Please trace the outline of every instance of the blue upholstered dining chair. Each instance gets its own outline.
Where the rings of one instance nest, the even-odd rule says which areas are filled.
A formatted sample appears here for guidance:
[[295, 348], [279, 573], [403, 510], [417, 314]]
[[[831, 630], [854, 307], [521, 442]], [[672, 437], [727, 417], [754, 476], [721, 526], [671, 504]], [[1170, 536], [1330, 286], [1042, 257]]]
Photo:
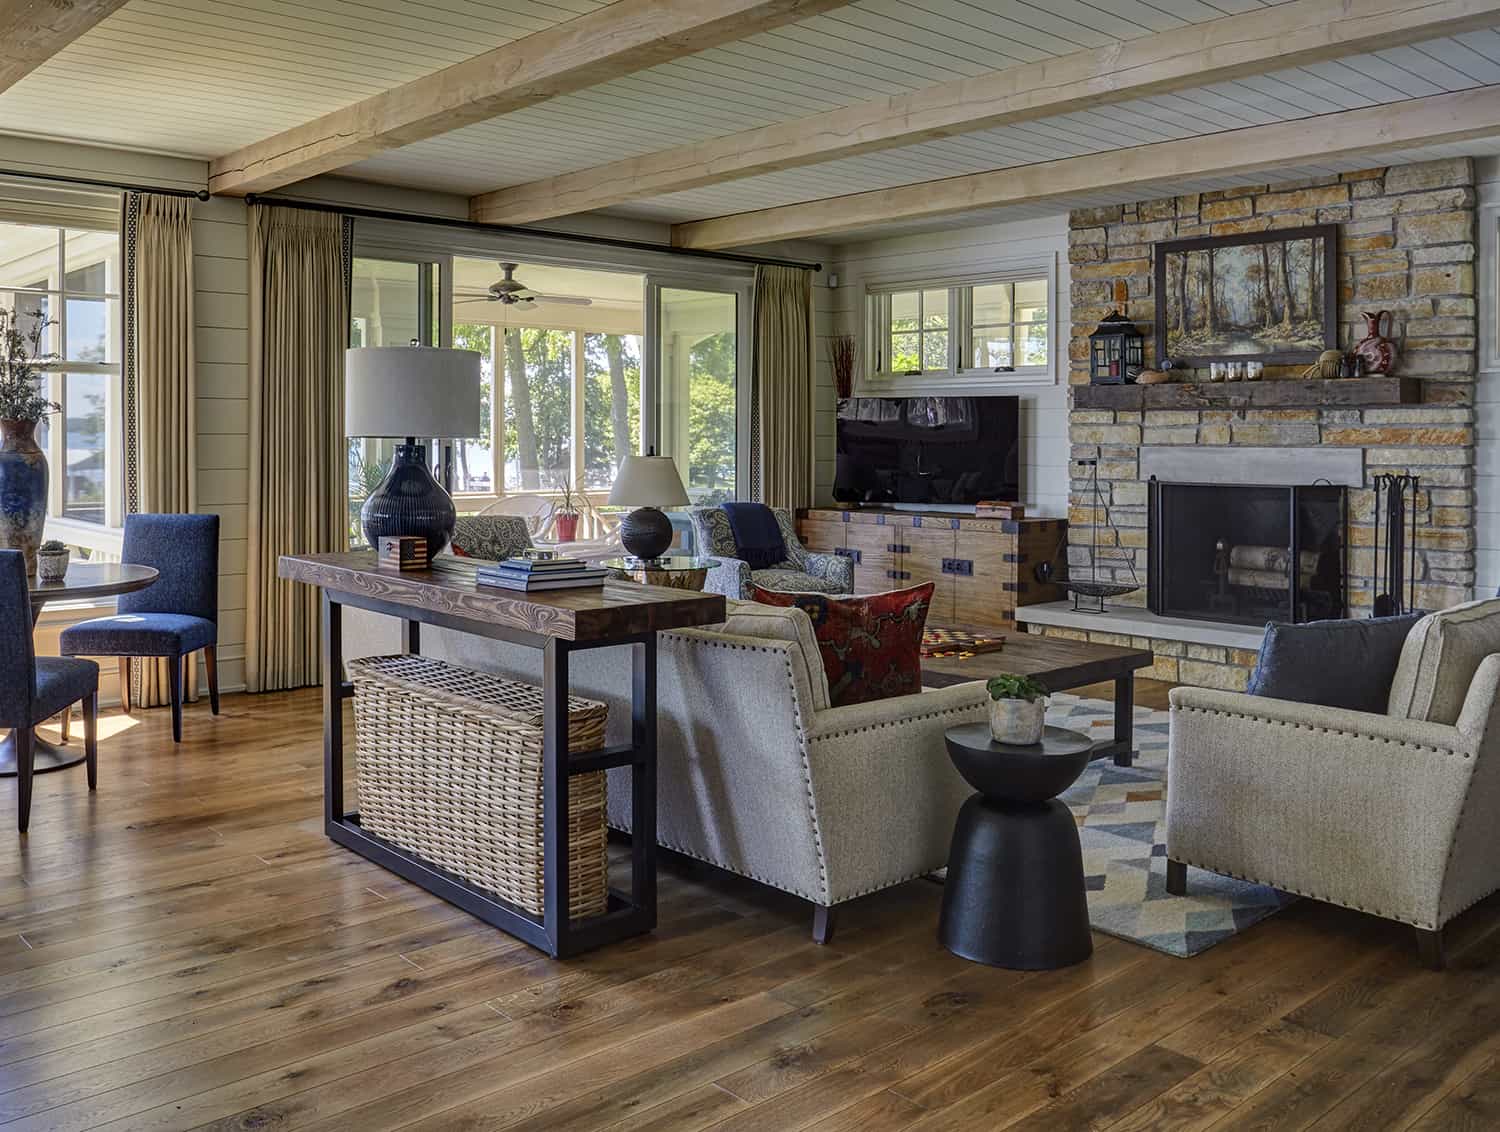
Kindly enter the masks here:
[[0, 728], [12, 728], [18, 790], [18, 828], [23, 834], [28, 830], [32, 789], [34, 748], [33, 727], [82, 699], [85, 725], [85, 747], [89, 790], [95, 789], [97, 773], [97, 699], [99, 668], [92, 660], [63, 657], [35, 657], [33, 644], [31, 611], [24, 555], [18, 551], [0, 550]]
[[184, 658], [200, 649], [204, 650], [212, 713], [220, 713], [216, 666], [219, 523], [218, 515], [178, 514], [134, 514], [126, 516], [121, 561], [153, 567], [160, 573], [158, 579], [143, 590], [119, 596], [116, 615], [83, 621], [61, 632], [60, 651], [69, 656], [120, 656], [121, 704], [129, 712], [128, 657], [167, 657], [174, 742], [180, 742]]

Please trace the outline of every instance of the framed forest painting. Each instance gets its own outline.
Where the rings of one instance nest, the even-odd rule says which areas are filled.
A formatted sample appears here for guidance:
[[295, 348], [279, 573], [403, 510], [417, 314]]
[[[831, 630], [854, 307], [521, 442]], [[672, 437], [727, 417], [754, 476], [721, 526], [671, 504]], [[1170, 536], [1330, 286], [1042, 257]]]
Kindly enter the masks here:
[[1258, 361], [1274, 364], [1311, 363], [1322, 351], [1337, 348], [1337, 224], [1314, 226], [1155, 243], [1156, 355], [1179, 366], [1202, 367], [1214, 361]]

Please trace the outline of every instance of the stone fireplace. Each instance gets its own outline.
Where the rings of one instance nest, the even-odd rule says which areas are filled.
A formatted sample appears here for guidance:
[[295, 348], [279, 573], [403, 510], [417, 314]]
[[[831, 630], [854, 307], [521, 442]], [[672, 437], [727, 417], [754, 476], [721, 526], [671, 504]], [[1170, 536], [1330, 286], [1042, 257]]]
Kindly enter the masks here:
[[[1146, 587], [1117, 601], [1124, 607], [1175, 613], [1180, 589], [1161, 560], [1153, 579], [1150, 545], [1152, 452], [1179, 452], [1210, 463], [1192, 476], [1155, 472], [1160, 482], [1275, 485], [1251, 511], [1286, 509], [1288, 485], [1338, 484], [1347, 515], [1338, 523], [1319, 518], [1311, 537], [1339, 545], [1344, 562], [1344, 604], [1352, 616], [1367, 616], [1373, 604], [1376, 555], [1374, 477], [1383, 473], [1409, 473], [1422, 477], [1416, 501], [1415, 604], [1434, 609], [1470, 599], [1475, 581], [1474, 396], [1476, 374], [1475, 195], [1472, 162], [1456, 159], [1347, 173], [1294, 184], [1259, 185], [1074, 211], [1069, 218], [1072, 310], [1070, 440], [1074, 459], [1099, 458], [1099, 479], [1120, 537]], [[1147, 365], [1154, 363], [1153, 244], [1160, 240], [1337, 223], [1339, 345], [1345, 349], [1364, 334], [1363, 312], [1391, 311], [1398, 375], [1361, 385], [1317, 382], [1279, 385], [1299, 377], [1302, 367], [1266, 367], [1266, 382], [1208, 386], [1206, 371], [1173, 374], [1184, 385], [1115, 387], [1105, 408], [1088, 384], [1088, 335], [1111, 310], [1121, 309], [1146, 336]], [[1152, 647], [1158, 678], [1236, 688], [1244, 685], [1254, 650], [1160, 638], [1149, 631], [1074, 627], [1042, 630]], [[1070, 491], [1070, 567], [1129, 577], [1125, 562], [1089, 561], [1092, 528], [1104, 519], [1089, 497], [1087, 476], [1075, 472]], [[1247, 562], [1258, 548], [1294, 543], [1252, 521], [1252, 532], [1225, 536]], [[1264, 474], [1298, 460], [1338, 460], [1338, 471]], [[1338, 603], [1304, 587], [1306, 616]], [[1246, 626], [1268, 608], [1241, 603], [1237, 622]], [[1198, 548], [1192, 561], [1213, 574], [1212, 552]], [[1319, 553], [1309, 585], [1327, 573]], [[1265, 574], [1236, 576], [1269, 583]]]

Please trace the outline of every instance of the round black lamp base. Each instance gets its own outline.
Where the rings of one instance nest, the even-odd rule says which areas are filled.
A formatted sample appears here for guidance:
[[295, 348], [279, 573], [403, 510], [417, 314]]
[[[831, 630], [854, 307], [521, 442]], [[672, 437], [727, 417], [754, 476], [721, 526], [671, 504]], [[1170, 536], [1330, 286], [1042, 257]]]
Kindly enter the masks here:
[[653, 560], [661, 557], [671, 545], [673, 536], [671, 523], [665, 512], [653, 507], [645, 507], [632, 511], [624, 516], [620, 523], [619, 530], [623, 547], [633, 557], [644, 560]]
[[976, 794], [963, 805], [955, 828], [943, 896], [939, 930], [939, 944], [961, 957], [989, 965], [1025, 970], [1047, 970], [1073, 965], [1090, 957], [1092, 947], [1077, 826], [1067, 806], [1056, 800], [1036, 803], [996, 803]]
[[429, 560], [447, 547], [456, 527], [456, 511], [451, 497], [433, 476], [426, 463], [426, 447], [412, 443], [397, 446], [390, 470], [380, 485], [365, 501], [361, 509], [361, 521], [366, 540], [377, 550], [382, 537], [412, 536], [425, 538]]

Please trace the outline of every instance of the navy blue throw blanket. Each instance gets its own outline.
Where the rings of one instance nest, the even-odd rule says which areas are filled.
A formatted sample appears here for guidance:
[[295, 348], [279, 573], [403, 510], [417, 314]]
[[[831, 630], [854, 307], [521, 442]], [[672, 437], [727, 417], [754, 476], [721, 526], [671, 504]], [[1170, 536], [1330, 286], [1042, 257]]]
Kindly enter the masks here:
[[726, 514], [736, 543], [738, 555], [754, 570], [770, 568], [786, 559], [786, 547], [774, 512], [766, 504], [750, 502], [725, 502], [720, 505]]

